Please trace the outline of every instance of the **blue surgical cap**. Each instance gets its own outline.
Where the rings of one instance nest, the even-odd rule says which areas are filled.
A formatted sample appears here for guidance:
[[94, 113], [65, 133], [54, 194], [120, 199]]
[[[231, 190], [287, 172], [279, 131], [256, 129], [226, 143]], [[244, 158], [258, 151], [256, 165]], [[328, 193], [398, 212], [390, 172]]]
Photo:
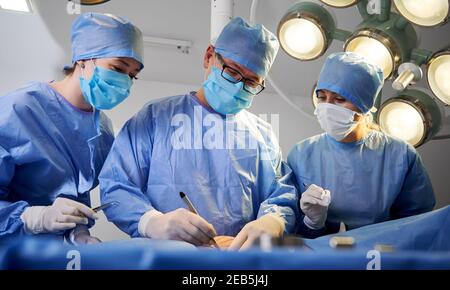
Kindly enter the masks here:
[[72, 26], [72, 64], [80, 60], [114, 57], [127, 57], [132, 58], [141, 63], [141, 70], [143, 67], [143, 39], [142, 32], [128, 20], [110, 14], [90, 13], [85, 13], [76, 18]]
[[340, 52], [332, 54], [327, 58], [320, 74], [316, 89], [316, 92], [323, 89], [331, 91], [340, 95], [355, 105], [361, 112], [366, 113], [373, 107], [376, 96], [379, 94], [384, 82], [383, 71], [378, 67], [368, 62], [366, 58], [358, 54], [350, 52]]
[[215, 44], [215, 52], [226, 58], [230, 59], [242, 65], [263, 78], [266, 77], [273, 63], [279, 48], [279, 43], [275, 35], [260, 24], [250, 25], [241, 18], [237, 17], [232, 20], [224, 27]]

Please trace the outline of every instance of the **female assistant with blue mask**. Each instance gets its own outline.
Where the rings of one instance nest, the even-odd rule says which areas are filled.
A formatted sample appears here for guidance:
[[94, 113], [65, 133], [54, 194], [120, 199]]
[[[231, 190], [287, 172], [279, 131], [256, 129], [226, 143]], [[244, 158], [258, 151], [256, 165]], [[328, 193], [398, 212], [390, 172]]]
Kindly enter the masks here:
[[78, 16], [72, 27], [72, 66], [66, 68], [66, 78], [56, 82], [35, 82], [8, 94], [0, 98], [0, 238], [15, 235], [49, 234], [59, 236], [71, 229], [70, 236], [75, 243], [92, 243], [100, 241], [90, 236], [88, 227], [97, 216], [90, 208], [90, 190], [97, 186], [99, 173], [113, 142], [114, 137], [110, 120], [100, 110], [111, 109], [128, 97], [133, 79], [143, 66], [143, 42], [140, 30], [124, 19], [111, 15], [89, 13]]
[[338, 231], [341, 221], [350, 229], [371, 224], [423, 213], [434, 209], [435, 199], [431, 183], [420, 157], [414, 148], [405, 142], [381, 132], [371, 121], [370, 111], [383, 85], [383, 74], [379, 68], [366, 62], [365, 58], [353, 53], [337, 53], [328, 57], [321, 72], [316, 90], [318, 105], [315, 113], [322, 128], [326, 133], [298, 142], [288, 155], [288, 163], [295, 173], [298, 190], [302, 193], [300, 205], [303, 215], [297, 226], [298, 233], [306, 237], [311, 238]]

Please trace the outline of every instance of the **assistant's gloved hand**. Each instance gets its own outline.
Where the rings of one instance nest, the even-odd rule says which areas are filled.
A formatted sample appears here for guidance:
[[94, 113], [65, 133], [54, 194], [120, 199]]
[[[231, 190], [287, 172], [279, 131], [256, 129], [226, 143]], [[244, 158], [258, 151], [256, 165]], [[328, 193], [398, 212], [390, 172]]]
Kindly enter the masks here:
[[280, 237], [283, 235], [285, 227], [285, 220], [278, 215], [277, 214], [269, 213], [245, 225], [236, 237], [228, 249], [231, 250], [245, 250], [251, 247], [257, 238], [263, 234], [267, 234], [273, 237]]
[[77, 225], [70, 233], [69, 238], [71, 243], [75, 245], [88, 244], [92, 244], [101, 243], [101, 240], [95, 237], [91, 236], [88, 227], [84, 225]]
[[142, 216], [139, 223], [139, 232], [142, 236], [153, 239], [174, 240], [184, 241], [198, 246], [209, 245], [211, 241], [217, 234], [213, 226], [201, 217], [183, 208], [178, 209], [164, 214], [153, 209]]
[[54, 233], [75, 228], [77, 224], [88, 225], [88, 217], [95, 220], [99, 218], [95, 212], [84, 204], [65, 198], [57, 198], [51, 206], [32, 206], [25, 209], [21, 216], [21, 219], [24, 223], [25, 231], [33, 234], [46, 233]]
[[327, 218], [328, 207], [331, 201], [331, 195], [330, 191], [324, 189], [314, 184], [312, 184], [302, 195], [300, 201], [300, 207], [305, 215], [304, 222], [309, 228], [314, 229], [320, 229], [325, 226], [325, 222]]

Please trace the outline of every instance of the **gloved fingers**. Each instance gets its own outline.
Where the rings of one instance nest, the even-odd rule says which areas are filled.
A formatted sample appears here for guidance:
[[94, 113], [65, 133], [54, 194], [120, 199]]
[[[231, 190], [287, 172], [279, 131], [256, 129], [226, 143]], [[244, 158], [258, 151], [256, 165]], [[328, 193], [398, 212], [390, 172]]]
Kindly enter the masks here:
[[80, 216], [80, 212], [75, 207], [68, 205], [63, 205], [61, 209], [61, 213], [65, 215]]
[[320, 187], [317, 186], [313, 184], [308, 189], [308, 190], [303, 193], [302, 196], [304, 195], [308, 195], [319, 199], [323, 196], [324, 192], [324, 190]]
[[318, 205], [325, 207], [328, 207], [330, 203], [331, 199], [330, 198], [329, 191], [324, 191], [323, 197], [319, 199], [317, 199]]
[[198, 215], [188, 212], [188, 221], [197, 228], [199, 229], [210, 238], [212, 238], [216, 236], [217, 235], [216, 231], [213, 226], [204, 219]]
[[319, 197], [319, 198], [307, 195], [301, 197], [301, 205], [302, 203], [305, 207], [306, 204], [313, 205], [319, 205], [325, 207], [327, 207], [328, 206], [330, 202], [330, 197], [329, 199], [326, 195], [326, 193], [324, 190], [324, 197], [323, 199]]
[[186, 222], [186, 226], [185, 228], [188, 233], [194, 237], [203, 244], [208, 244], [210, 241], [212, 237], [209, 236], [205, 233], [199, 228], [197, 227], [189, 221]]
[[76, 208], [78, 210], [85, 216], [91, 219], [97, 220], [98, 218], [98, 216], [92, 209], [81, 203], [70, 200], [69, 205]]
[[228, 250], [233, 251], [239, 250], [248, 238], [248, 231], [246, 227], [244, 227], [235, 238], [229, 247]]
[[190, 243], [196, 246], [200, 246], [204, 244], [194, 236], [190, 234], [186, 228], [182, 227], [177, 233], [178, 235], [177, 239], [183, 241]]
[[71, 207], [74, 209], [72, 214], [71, 215], [82, 217], [86, 217], [80, 210], [74, 207]]
[[323, 191], [323, 188], [315, 184], [311, 184], [308, 188], [309, 190], [322, 191]]
[[68, 205], [64, 205], [61, 210], [62, 214], [67, 215], [79, 217], [84, 218], [86, 218], [84, 214], [76, 208], [72, 206]]
[[255, 241], [258, 237], [258, 235], [254, 234], [249, 234], [246, 240], [240, 248], [239, 251], [242, 251], [247, 250], [253, 245]]
[[302, 196], [300, 201], [301, 205], [307, 206], [308, 205], [315, 205], [319, 203], [319, 201], [318, 199], [311, 196], [305, 195], [307, 196]]
[[323, 195], [322, 199], [324, 202], [325, 203], [328, 205], [330, 204], [331, 200], [331, 192], [329, 190], [325, 190], [324, 193], [324, 197]]
[[311, 185], [309, 189], [302, 194], [302, 198], [304, 196], [311, 196], [317, 198], [319, 204], [323, 206], [328, 206], [331, 201], [331, 193], [329, 190], [325, 190], [320, 187], [313, 184], [314, 185]]
[[84, 217], [83, 217], [68, 215], [61, 214], [57, 219], [57, 222], [62, 223], [74, 223], [78, 224], [87, 225], [88, 223], [88, 219]]
[[53, 222], [52, 225], [52, 230], [55, 231], [63, 231], [75, 228], [76, 226], [76, 224], [74, 223], [67, 223]]

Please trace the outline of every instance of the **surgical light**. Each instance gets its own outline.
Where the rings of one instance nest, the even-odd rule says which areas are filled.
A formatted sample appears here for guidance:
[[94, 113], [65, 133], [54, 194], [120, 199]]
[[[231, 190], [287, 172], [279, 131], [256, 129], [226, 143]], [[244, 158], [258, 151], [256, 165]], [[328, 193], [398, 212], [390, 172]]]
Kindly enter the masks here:
[[79, 3], [83, 5], [97, 5], [102, 4], [111, 0], [80, 0]]
[[345, 8], [353, 5], [357, 3], [359, 1], [357, 0], [319, 0], [323, 3], [333, 7], [340, 8]]
[[405, 141], [416, 147], [418, 147], [432, 138], [439, 130], [441, 126], [441, 114], [437, 105], [432, 98], [423, 92], [418, 90], [406, 90], [385, 102], [380, 109], [378, 116], [378, 122], [383, 131], [389, 134]]
[[382, 69], [384, 75], [387, 79], [392, 73], [398, 57], [395, 53], [397, 53], [389, 46], [385, 45], [386, 42], [384, 40], [380, 35], [374, 34], [377, 36], [375, 37], [368, 31], [362, 31], [348, 42], [344, 50], [356, 53], [364, 56], [369, 61], [375, 64]]
[[449, 0], [394, 0], [395, 7], [400, 14], [410, 21], [418, 25], [423, 26], [435, 26], [444, 23], [448, 20], [449, 16]]
[[438, 99], [439, 98], [442, 102], [450, 106], [450, 49], [448, 49], [435, 53], [428, 62], [427, 69], [427, 76], [429, 85], [432, 91]]
[[29, 1], [27, 0], [0, 0], [0, 8], [4, 9], [5, 10], [10, 10], [12, 11], [29, 13], [31, 12], [31, 5]]
[[332, 41], [335, 28], [335, 23], [330, 13], [324, 8], [317, 4], [309, 2], [300, 2], [291, 7], [283, 17], [279, 23], [277, 33], [282, 47], [285, 52], [292, 57], [301, 60], [312, 60], [317, 58], [324, 54]]
[[346, 41], [344, 45], [344, 50], [357, 53], [365, 56], [368, 60], [382, 69], [384, 74], [385, 79], [390, 79], [394, 75], [401, 63], [409, 59], [412, 51], [418, 44], [417, 35], [412, 25], [399, 15], [394, 13], [390, 13], [386, 21], [381, 21], [376, 17], [371, 17], [361, 23], [356, 30]]

